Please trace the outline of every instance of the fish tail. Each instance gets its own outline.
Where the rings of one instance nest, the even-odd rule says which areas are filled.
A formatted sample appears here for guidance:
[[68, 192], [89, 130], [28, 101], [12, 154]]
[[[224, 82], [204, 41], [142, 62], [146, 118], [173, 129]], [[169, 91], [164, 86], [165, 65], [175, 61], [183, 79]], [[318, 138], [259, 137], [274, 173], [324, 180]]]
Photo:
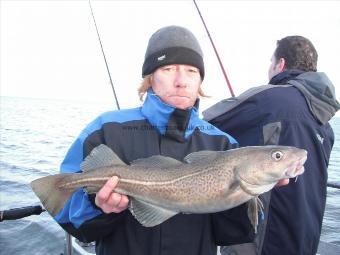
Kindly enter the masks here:
[[65, 183], [65, 178], [71, 178], [69, 177], [75, 174], [55, 174], [57, 175], [52, 175], [40, 178], [35, 180], [31, 182], [32, 189], [37, 196], [40, 200], [44, 207], [53, 217], [57, 215], [65, 205], [68, 200], [74, 192], [78, 187], [70, 187], [66, 188], [61, 184]]

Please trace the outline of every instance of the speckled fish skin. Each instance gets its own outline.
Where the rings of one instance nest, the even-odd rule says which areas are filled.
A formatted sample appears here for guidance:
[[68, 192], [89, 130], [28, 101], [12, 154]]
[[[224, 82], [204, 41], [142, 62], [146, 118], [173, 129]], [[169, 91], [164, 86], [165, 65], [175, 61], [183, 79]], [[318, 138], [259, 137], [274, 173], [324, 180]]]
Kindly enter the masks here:
[[[181, 162], [167, 157], [159, 156], [136, 160], [129, 165], [114, 160], [106, 163], [112, 165], [90, 169], [98, 165], [93, 159], [104, 153], [96, 152], [85, 159], [91, 165], [84, 164], [85, 172], [76, 174], [62, 174], [44, 177], [32, 182], [33, 189], [51, 215], [55, 216], [63, 207], [71, 194], [80, 187], [87, 187], [90, 192], [96, 192], [113, 176], [119, 176], [119, 182], [114, 191], [129, 196], [130, 200], [143, 202], [142, 207], [150, 205], [155, 208], [164, 210], [172, 215], [179, 213], [208, 213], [222, 211], [239, 205], [273, 188], [279, 180], [296, 177], [304, 171], [303, 165], [308, 155], [305, 150], [293, 147], [279, 146], [252, 146], [221, 152], [209, 151], [203, 151], [190, 154]], [[143, 222], [145, 215], [141, 215], [142, 219], [138, 219], [138, 205], [137, 202], [134, 211], [131, 203], [130, 210], [143, 225], [150, 226], [161, 223], [163, 218], [151, 223]], [[170, 218], [162, 214], [165, 219]]]
[[[190, 213], [205, 213], [221, 211], [234, 207], [247, 201], [253, 197], [263, 193], [274, 187], [279, 180], [286, 178], [292, 178], [303, 172], [302, 168], [287, 176], [286, 172], [289, 167], [297, 168], [302, 166], [306, 157], [306, 151], [294, 148], [274, 147], [248, 147], [219, 153], [215, 160], [207, 161], [204, 160], [187, 164], [183, 164], [179, 169], [155, 169], [145, 168], [125, 175], [126, 169], [117, 174], [120, 178], [116, 191], [163, 207], [181, 212]], [[260, 192], [251, 194], [245, 186], [248, 179], [250, 184], [259, 186]], [[282, 161], [276, 161], [270, 155], [276, 151], [281, 151], [285, 157]], [[241, 184], [241, 177], [245, 184]], [[260, 186], [266, 186], [262, 190]]]

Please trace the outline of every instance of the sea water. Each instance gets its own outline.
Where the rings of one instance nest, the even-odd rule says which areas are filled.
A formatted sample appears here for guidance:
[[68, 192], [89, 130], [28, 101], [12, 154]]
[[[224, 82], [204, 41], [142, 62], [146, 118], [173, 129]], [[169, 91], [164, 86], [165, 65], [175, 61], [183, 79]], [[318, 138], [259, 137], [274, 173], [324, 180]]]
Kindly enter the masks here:
[[[40, 204], [38, 199], [32, 191], [29, 185], [32, 180], [51, 174], [56, 174], [62, 160], [71, 144], [83, 128], [99, 114], [103, 112], [115, 109], [114, 103], [97, 103], [43, 99], [36, 99], [5, 97], [0, 97], [0, 211], [8, 209]], [[38, 216], [31, 216], [17, 220], [0, 222], [0, 254], [36, 255], [59, 254], [64, 252], [65, 234], [58, 224], [45, 212]], [[340, 190], [328, 188], [327, 204], [325, 213], [321, 240], [340, 245]], [[340, 175], [336, 173], [340, 172], [340, 118], [334, 117], [331, 122], [336, 138], [329, 166], [329, 180], [340, 184]]]

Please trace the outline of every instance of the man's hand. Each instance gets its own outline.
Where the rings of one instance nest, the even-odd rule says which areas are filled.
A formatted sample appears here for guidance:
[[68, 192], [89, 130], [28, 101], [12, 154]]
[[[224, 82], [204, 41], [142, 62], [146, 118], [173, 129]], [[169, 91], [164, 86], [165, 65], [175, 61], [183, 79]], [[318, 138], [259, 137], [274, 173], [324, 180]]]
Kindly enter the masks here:
[[289, 179], [287, 178], [288, 179], [283, 179], [278, 182], [275, 187], [279, 187], [284, 186], [289, 184]]
[[118, 176], [114, 176], [106, 182], [102, 188], [100, 189], [96, 195], [95, 200], [95, 204], [100, 208], [106, 213], [119, 213], [124, 210], [128, 207], [129, 200], [127, 196], [117, 193], [113, 192], [119, 180]]

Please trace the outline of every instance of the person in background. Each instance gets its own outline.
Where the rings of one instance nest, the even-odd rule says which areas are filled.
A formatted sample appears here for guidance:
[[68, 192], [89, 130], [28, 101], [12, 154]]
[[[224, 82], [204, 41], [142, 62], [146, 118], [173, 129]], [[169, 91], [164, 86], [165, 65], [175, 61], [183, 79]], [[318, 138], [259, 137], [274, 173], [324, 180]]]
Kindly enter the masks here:
[[[96, 147], [101, 144], [107, 145], [127, 164], [137, 159], [161, 154], [181, 161], [189, 153], [204, 150], [227, 150], [238, 146], [235, 139], [199, 118], [198, 113], [199, 96], [204, 96], [201, 86], [205, 74], [202, 50], [195, 36], [185, 28], [177, 26], [168, 26], [160, 29], [153, 34], [149, 40], [142, 70], [143, 81], [138, 91], [141, 98], [146, 97], [143, 105], [138, 108], [107, 112], [99, 116], [84, 129], [69, 150], [61, 166], [61, 172], [79, 172], [81, 162]], [[227, 245], [252, 241], [254, 237], [254, 231], [247, 216], [246, 206], [242, 205], [231, 210], [214, 214], [179, 214], [159, 225], [148, 228], [141, 225], [127, 209], [130, 198], [113, 191], [118, 181], [118, 177], [113, 177], [94, 195], [87, 194], [84, 188], [76, 191], [63, 209], [54, 219], [69, 233], [84, 242], [96, 241], [96, 253], [103, 255], [109, 254], [128, 255], [216, 255], [218, 245]]]
[[[305, 164], [305, 172], [296, 180], [291, 180], [287, 186], [274, 189], [262, 196], [265, 207], [265, 215], [254, 243], [248, 246], [248, 252], [236, 254], [288, 255], [297, 255], [316, 254], [321, 233], [322, 222], [325, 209], [327, 186], [327, 169], [334, 140], [334, 135], [329, 121], [335, 114], [339, 108], [339, 104], [336, 99], [334, 86], [325, 73], [317, 72], [317, 64], [318, 54], [312, 43], [307, 38], [300, 36], [287, 36], [277, 42], [277, 46], [271, 59], [268, 75], [271, 84], [252, 88], [233, 100], [225, 100], [220, 102], [203, 112], [204, 119], [236, 138], [241, 146], [274, 145], [294, 146], [308, 150], [308, 158]], [[222, 247], [222, 254], [233, 254], [245, 248], [244, 246]]]

